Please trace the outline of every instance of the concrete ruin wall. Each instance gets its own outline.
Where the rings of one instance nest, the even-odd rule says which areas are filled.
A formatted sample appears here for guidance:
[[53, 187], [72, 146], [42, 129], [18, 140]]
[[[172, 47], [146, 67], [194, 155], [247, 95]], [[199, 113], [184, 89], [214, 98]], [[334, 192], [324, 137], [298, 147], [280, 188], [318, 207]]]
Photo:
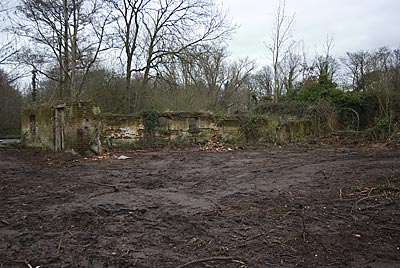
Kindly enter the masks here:
[[21, 122], [21, 140], [23, 145], [42, 148], [55, 151], [73, 151], [80, 154], [84, 154], [90, 151], [94, 153], [101, 153], [102, 144], [101, 143], [101, 121], [98, 117], [100, 110], [93, 103], [87, 102], [75, 102], [56, 106], [51, 106], [47, 105], [29, 108], [22, 111]]
[[216, 116], [211, 113], [203, 112], [196, 113], [182, 112], [175, 112], [153, 113], [156, 119], [149, 135], [149, 126], [144, 115], [125, 115], [101, 114], [99, 108], [90, 102], [75, 102], [56, 106], [44, 106], [28, 108], [22, 112], [21, 123], [21, 131], [22, 143], [27, 146], [38, 147], [56, 151], [72, 151], [84, 155], [88, 153], [101, 153], [103, 145], [112, 146], [124, 146], [151, 140], [155, 143], [174, 142], [180, 143], [195, 142], [204, 142], [214, 138], [229, 142], [249, 142], [253, 143], [286, 142], [303, 138], [312, 133], [311, 123], [292, 116], [287, 116], [268, 114], [253, 116], [246, 115]]
[[[247, 137], [243, 130], [244, 126], [253, 117], [243, 116], [215, 116], [210, 113], [166, 112], [165, 113], [158, 113], [158, 122], [153, 134], [153, 141], [158, 142], [176, 142], [180, 143], [189, 142], [202, 142], [210, 140], [211, 137], [216, 137], [227, 142], [235, 142], [239, 141], [250, 142], [286, 142], [304, 138], [312, 133], [311, 122], [291, 116], [273, 115], [269, 114], [257, 116], [257, 120], [252, 125], [254, 132], [252, 137]], [[138, 143], [145, 139], [146, 128], [143, 119], [140, 115], [115, 115], [109, 114], [102, 116], [103, 136], [105, 144], [111, 146], [120, 146]]]
[[43, 106], [39, 107], [33, 107], [22, 110], [21, 121], [21, 140], [22, 144], [27, 146], [34, 147], [38, 147], [53, 150], [54, 148], [54, 109], [50, 106]]
[[[168, 141], [187, 142], [185, 141], [199, 142], [208, 140], [218, 129], [212, 114], [208, 113], [167, 112], [163, 113], [158, 113], [157, 125], [154, 130], [153, 137], [154, 141], [164, 142]], [[106, 114], [102, 116], [103, 136], [105, 144], [113, 146], [133, 144], [144, 140], [146, 131], [145, 123], [141, 115], [118, 115]]]

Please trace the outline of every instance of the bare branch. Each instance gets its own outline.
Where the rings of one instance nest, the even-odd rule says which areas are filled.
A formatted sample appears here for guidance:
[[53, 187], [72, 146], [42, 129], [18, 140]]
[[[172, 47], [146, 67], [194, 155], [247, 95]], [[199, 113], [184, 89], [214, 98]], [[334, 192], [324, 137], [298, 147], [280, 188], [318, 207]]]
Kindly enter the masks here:
[[226, 18], [220, 11], [216, 9], [212, 0], [176, 0], [160, 1], [138, 0], [107, 0], [117, 13], [116, 18], [117, 35], [124, 49], [126, 62], [126, 88], [128, 99], [128, 113], [130, 110], [131, 78], [132, 74], [141, 72], [143, 79], [142, 89], [136, 89], [135, 101], [134, 106], [136, 109], [140, 96], [139, 90], [144, 89], [151, 78], [161, 64], [171, 57], [177, 57], [189, 48], [208, 43], [217, 40], [223, 40], [234, 29], [228, 25]]
[[[272, 55], [273, 78], [274, 97], [274, 101], [277, 102], [282, 87], [283, 79], [279, 75], [281, 62], [288, 50], [284, 47], [288, 41], [292, 36], [291, 34], [291, 30], [294, 20], [294, 13], [291, 17], [286, 14], [286, 4], [285, 0], [280, 0], [278, 7], [276, 11], [274, 22], [274, 27], [272, 31], [271, 41], [272, 45], [269, 45], [269, 49]], [[289, 47], [290, 50], [290, 44]]]

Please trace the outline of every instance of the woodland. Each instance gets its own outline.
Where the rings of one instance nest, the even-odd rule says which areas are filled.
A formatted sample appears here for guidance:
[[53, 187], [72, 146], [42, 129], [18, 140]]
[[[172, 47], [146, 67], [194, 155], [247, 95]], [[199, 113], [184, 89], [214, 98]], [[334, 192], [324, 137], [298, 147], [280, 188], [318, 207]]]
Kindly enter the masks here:
[[[46, 103], [54, 104], [70, 101], [94, 101], [104, 113], [129, 114], [147, 111], [210, 111], [217, 114], [248, 114], [256, 116], [268, 112], [318, 117], [318, 122], [331, 122], [332, 117], [338, 118], [339, 129], [366, 133], [367, 138], [378, 140], [388, 140], [399, 137], [400, 98], [400, 48], [381, 47], [368, 51], [349, 51], [340, 57], [334, 57], [332, 51], [335, 41], [329, 37], [323, 42], [324, 52], [309, 56], [303, 52], [300, 40], [293, 40], [292, 33], [295, 15], [287, 14], [284, 0], [275, 10], [274, 27], [270, 33], [264, 33], [269, 39], [264, 52], [270, 59], [269, 65], [261, 66], [246, 58], [234, 60], [230, 59], [227, 44], [237, 28], [213, 0], [168, 0], [164, 1], [140, 0], [25, 0], [15, 1], [7, 0], [0, 3], [1, 32], [0, 49], [0, 132], [2, 136], [18, 135], [20, 110], [24, 107]], [[321, 127], [332, 131], [332, 126], [327, 123]]]

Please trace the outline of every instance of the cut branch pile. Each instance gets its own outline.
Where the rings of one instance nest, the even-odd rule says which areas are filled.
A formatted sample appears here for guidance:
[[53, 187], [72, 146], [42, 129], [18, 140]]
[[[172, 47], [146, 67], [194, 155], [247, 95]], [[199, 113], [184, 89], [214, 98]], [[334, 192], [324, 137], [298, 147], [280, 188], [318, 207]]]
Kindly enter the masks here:
[[211, 136], [208, 142], [204, 145], [200, 147], [201, 152], [202, 151], [213, 152], [227, 152], [237, 150], [241, 148], [233, 146], [228, 146], [228, 145], [220, 141], [219, 140], [216, 135], [212, 135], [214, 136]]

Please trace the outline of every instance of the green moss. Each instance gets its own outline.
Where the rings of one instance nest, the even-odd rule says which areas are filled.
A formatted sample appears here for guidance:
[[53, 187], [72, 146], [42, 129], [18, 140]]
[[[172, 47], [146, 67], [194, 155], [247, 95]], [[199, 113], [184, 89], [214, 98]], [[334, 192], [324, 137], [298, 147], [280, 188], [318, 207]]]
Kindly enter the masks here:
[[115, 147], [128, 147], [132, 146], [136, 143], [137, 143], [136, 141], [127, 139], [113, 139], [109, 141], [105, 144]]
[[142, 113], [142, 123], [144, 127], [144, 137], [145, 139], [150, 140], [154, 139], [155, 135], [155, 131], [159, 123], [159, 115], [157, 112], [153, 111], [146, 111]]
[[217, 126], [220, 127], [239, 127], [240, 125], [240, 120], [238, 118], [234, 117], [225, 117], [221, 118], [218, 118], [217, 122]]
[[140, 125], [140, 116], [134, 115], [121, 115], [105, 114], [100, 117], [100, 119], [106, 127], [107, 126], [117, 127], [132, 126], [136, 126]]
[[182, 112], [165, 112], [159, 113], [160, 118], [161, 117], [176, 118], [205, 118], [213, 120], [214, 118], [214, 114], [210, 112], [184, 112], [180, 111]]
[[[112, 146], [131, 146], [135, 144], [148, 143], [149, 146], [170, 143], [207, 142], [212, 135], [218, 134], [224, 142], [235, 142], [239, 141], [252, 144], [273, 143], [283, 143], [301, 139], [311, 134], [313, 125], [310, 121], [287, 115], [269, 113], [259, 114], [239, 114], [231, 116], [216, 116], [211, 113], [195, 112], [170, 112], [160, 113], [151, 111], [140, 114], [130, 115], [100, 114], [100, 110], [91, 102], [78, 102], [64, 105], [66, 125], [65, 130], [65, 142], [77, 151], [82, 146], [90, 146], [93, 131], [100, 131], [99, 137], [104, 135], [105, 142]], [[45, 147], [54, 146], [54, 115], [56, 107], [44, 106], [39, 108], [32, 107], [23, 111], [21, 120], [22, 124], [21, 132], [24, 139]], [[36, 117], [38, 134], [39, 138], [31, 137], [29, 132], [30, 128], [29, 118], [33, 112]], [[79, 131], [83, 131], [80, 136], [78, 135]]]

